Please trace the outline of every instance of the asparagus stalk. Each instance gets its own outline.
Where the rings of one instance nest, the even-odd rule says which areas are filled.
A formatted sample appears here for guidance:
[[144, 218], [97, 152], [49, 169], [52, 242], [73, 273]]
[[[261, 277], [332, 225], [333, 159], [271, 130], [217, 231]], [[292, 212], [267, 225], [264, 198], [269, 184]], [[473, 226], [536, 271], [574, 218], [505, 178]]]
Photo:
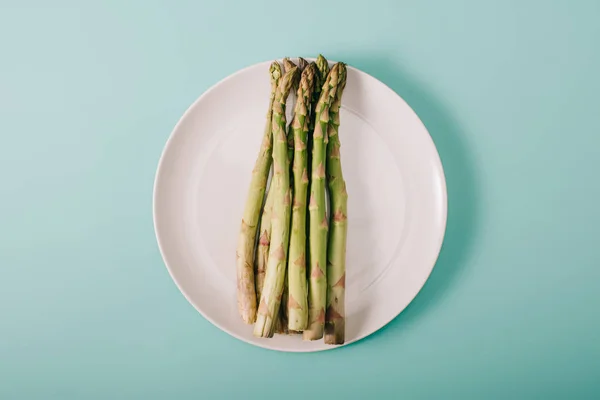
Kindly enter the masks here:
[[327, 61], [320, 53], [315, 63], [317, 69], [315, 89], [314, 89], [311, 107], [311, 113], [310, 128], [311, 132], [314, 131], [315, 123], [316, 107], [321, 93], [322, 87], [329, 72], [329, 65]]
[[[320, 54], [314, 63], [316, 68], [315, 83], [311, 104], [311, 109], [309, 125], [308, 146], [308, 177], [312, 176], [312, 162], [313, 134], [315, 127], [316, 113], [316, 109], [322, 89], [322, 87], [329, 72], [329, 65], [327, 60]], [[307, 223], [307, 230], [309, 230], [310, 220]]]
[[345, 265], [347, 230], [347, 200], [348, 196], [341, 166], [339, 130], [340, 120], [339, 112], [341, 104], [342, 95], [346, 84], [346, 66], [339, 62], [339, 79], [335, 97], [330, 107], [330, 121], [328, 129], [327, 162], [327, 170], [330, 204], [330, 228], [327, 255], [327, 305], [324, 342], [328, 344], [344, 344], [345, 338]]
[[[256, 267], [255, 269], [256, 293], [257, 299], [260, 300], [265, 277], [267, 263], [270, 244], [271, 228], [271, 216], [273, 204], [273, 192], [270, 187], [267, 192], [264, 208], [261, 218], [260, 225], [260, 232], [259, 241], [257, 249], [257, 256], [255, 262]], [[288, 58], [284, 58], [284, 71], [292, 68], [296, 65]], [[276, 330], [279, 331], [280, 324], [278, 322]], [[272, 112], [272, 107], [270, 111]]]
[[288, 95], [298, 72], [297, 67], [288, 70], [283, 76], [277, 89], [273, 106], [272, 126], [273, 142], [273, 173], [271, 189], [273, 193], [273, 208], [271, 218], [271, 238], [265, 279], [257, 314], [256, 322], [254, 328], [254, 335], [260, 337], [272, 337], [279, 310], [285, 276], [289, 238], [291, 199], [291, 190], [289, 180], [289, 172], [287, 148], [285, 108]]
[[[291, 168], [293, 162], [294, 152], [294, 137], [293, 130], [290, 125], [287, 132], [288, 150], [288, 160]], [[308, 65], [307, 61], [300, 56], [298, 59], [298, 67], [299, 73], [302, 73]], [[288, 58], [284, 58], [284, 68], [287, 70], [291, 68], [295, 67], [295, 64]], [[292, 86], [293, 91], [298, 91], [298, 84], [300, 75], [298, 75]]]
[[[288, 334], [287, 324], [288, 326], [287, 307], [285, 306], [287, 303], [288, 286], [287, 271], [284, 283], [284, 287], [281, 300], [279, 313], [275, 328], [275, 332], [281, 334]], [[293, 178], [291, 168], [293, 162], [294, 150], [294, 141], [293, 132], [290, 125], [289, 127], [288, 125], [286, 138], [288, 147], [288, 166], [290, 169], [290, 187], [292, 191], [291, 195], [293, 198]], [[284, 58], [283, 63], [286, 70], [293, 68], [296, 66], [289, 58]], [[298, 72], [300, 73], [304, 68], [307, 62], [303, 58], [299, 58], [298, 65]], [[294, 93], [297, 90], [299, 78], [299, 73], [292, 84], [292, 89]], [[290, 93], [290, 98], [294, 94]]]
[[326, 274], [328, 222], [326, 217], [325, 192], [325, 185], [327, 131], [329, 120], [329, 108], [335, 96], [339, 75], [339, 66], [335, 65], [330, 72], [325, 81], [316, 109], [316, 122], [313, 137], [312, 162], [312, 174], [310, 182], [309, 219], [309, 272], [310, 276], [309, 283], [309, 327], [303, 333], [304, 340], [316, 340], [323, 337], [327, 289]]
[[[257, 298], [260, 298], [266, 267], [268, 260], [268, 255], [270, 240], [270, 223], [272, 204], [272, 191], [269, 189], [261, 223], [261, 234], [259, 242], [256, 271], [257, 269]], [[287, 307], [280, 307], [280, 313], [275, 330], [278, 333], [287, 333]], [[288, 162], [291, 167], [294, 151], [294, 142], [293, 133], [290, 127], [287, 134], [288, 148]], [[285, 70], [290, 70], [296, 66], [289, 58], [284, 58], [283, 62]], [[308, 64], [306, 60], [300, 57], [298, 63], [298, 68], [301, 72]], [[282, 304], [287, 304], [287, 277], [284, 284], [284, 290], [282, 300]], [[296, 78], [291, 86], [296, 90], [298, 79]]]
[[293, 120], [289, 131], [293, 131], [294, 145], [293, 172], [293, 195], [292, 216], [288, 262], [288, 300], [287, 304], [288, 320], [288, 329], [295, 331], [302, 331], [308, 327], [308, 310], [306, 264], [306, 210], [308, 182], [307, 159], [307, 140], [309, 128], [309, 114], [316, 70], [314, 62], [303, 71], [299, 85]]
[[[317, 58], [316, 62], [313, 62], [316, 70], [315, 79], [315, 83], [311, 103], [311, 108], [309, 125], [308, 146], [307, 160], [308, 172], [308, 176], [312, 177], [312, 159], [313, 139], [313, 135], [315, 127], [316, 115], [317, 114], [316, 109], [322, 89], [322, 87], [329, 72], [329, 65], [327, 60], [320, 54]], [[306, 239], [307, 257], [310, 249], [309, 237], [310, 227], [310, 220], [308, 217], [306, 224]]]
[[243, 321], [249, 324], [255, 322], [257, 302], [255, 287], [253, 263], [255, 243], [258, 227], [258, 222], [272, 160], [271, 156], [272, 148], [272, 140], [271, 123], [275, 94], [281, 75], [281, 66], [275, 61], [270, 67], [271, 87], [270, 108], [267, 114], [267, 122], [260, 151], [253, 170], [248, 196], [243, 215], [236, 254], [237, 293], [238, 309]]
[[271, 233], [271, 217], [273, 202], [273, 192], [269, 189], [266, 199], [260, 223], [260, 232], [256, 258], [255, 260], [256, 268], [255, 278], [256, 286], [256, 298], [260, 299], [264, 282], [269, 250]]

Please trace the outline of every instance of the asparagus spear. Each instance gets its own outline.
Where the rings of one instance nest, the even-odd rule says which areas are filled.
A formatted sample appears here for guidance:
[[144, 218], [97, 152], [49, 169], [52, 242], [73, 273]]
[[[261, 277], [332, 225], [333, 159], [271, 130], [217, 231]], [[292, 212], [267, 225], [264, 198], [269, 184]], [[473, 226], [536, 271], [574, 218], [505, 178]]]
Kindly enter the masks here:
[[346, 84], [346, 66], [339, 62], [339, 81], [335, 97], [330, 107], [330, 121], [328, 129], [329, 141], [327, 147], [327, 170], [330, 202], [330, 227], [327, 257], [327, 305], [324, 342], [328, 344], [343, 344], [345, 340], [345, 265], [347, 230], [347, 200], [348, 196], [341, 166], [339, 130], [340, 120], [339, 113], [343, 91]]
[[[315, 83], [311, 104], [311, 116], [309, 124], [308, 148], [312, 150], [312, 138], [315, 127], [316, 115], [317, 114], [316, 109], [323, 85], [329, 73], [329, 65], [327, 60], [320, 54], [319, 55], [314, 63], [316, 68]], [[312, 151], [309, 151], [308, 156], [308, 167], [309, 176], [312, 176]]]
[[255, 260], [256, 268], [255, 280], [256, 282], [256, 298], [260, 299], [264, 281], [268, 257], [271, 232], [271, 215], [273, 203], [273, 192], [269, 189], [266, 199], [260, 223], [260, 232], [256, 258]]
[[[270, 243], [271, 229], [271, 217], [273, 202], [273, 191], [269, 188], [267, 192], [264, 208], [261, 218], [260, 225], [260, 232], [259, 241], [257, 249], [257, 256], [255, 262], [256, 266], [255, 270], [256, 292], [257, 299], [260, 299], [264, 282], [266, 268], [268, 261], [268, 255]], [[283, 58], [284, 70], [293, 68], [296, 65], [288, 58]], [[272, 114], [272, 107], [270, 111]]]
[[[280, 304], [280, 309], [274, 332], [281, 334], [287, 334], [288, 319], [286, 303], [287, 304], [288, 287], [287, 271], [284, 283], [284, 287]], [[294, 140], [292, 126], [288, 126], [286, 139], [288, 147], [288, 165], [290, 169], [290, 188], [293, 192], [293, 179], [291, 168], [293, 162], [294, 150]], [[284, 58], [284, 68], [288, 70], [297, 66], [288, 58]], [[299, 58], [298, 65], [298, 72], [300, 73], [305, 67], [307, 63], [303, 58]], [[299, 78], [299, 73], [292, 84], [292, 88], [294, 92], [297, 90]], [[292, 97], [293, 93], [289, 93]], [[282, 308], [281, 304], [284, 305]]]
[[[317, 68], [320, 74], [320, 83], [324, 83], [324, 82], [326, 78], [329, 73], [329, 64], [325, 57], [321, 54], [319, 54], [316, 60], [316, 62]], [[321, 90], [322, 89], [319, 89], [319, 94]]]
[[260, 211], [263, 202], [269, 171], [271, 166], [272, 136], [271, 119], [276, 89], [278, 86], [281, 75], [281, 66], [275, 61], [270, 67], [271, 85], [270, 108], [267, 114], [267, 124], [265, 128], [263, 140], [260, 151], [253, 170], [248, 196], [243, 215], [236, 254], [237, 293], [238, 309], [243, 321], [249, 324], [255, 322], [257, 301], [256, 297], [253, 265], [254, 251]]
[[307, 142], [311, 96], [313, 91], [316, 66], [314, 62], [303, 71], [299, 85], [293, 120], [290, 126], [294, 140], [293, 177], [293, 195], [292, 216], [288, 262], [288, 300], [287, 304], [288, 318], [288, 329], [296, 331], [302, 331], [307, 328], [308, 320], [307, 280], [306, 275], [306, 211], [308, 180], [307, 163]]
[[287, 57], [283, 59], [284, 71], [285, 72], [292, 69], [293, 68], [298, 68], [298, 76], [297, 74], [292, 84], [292, 88], [294, 92], [297, 90], [298, 83], [299, 77], [299, 73], [303, 70], [304, 66], [304, 63], [306, 63], [306, 60], [299, 58], [299, 66], [298, 66], [288, 58]]
[[[319, 55], [314, 63], [316, 69], [315, 82], [311, 103], [311, 108], [309, 124], [309, 133], [307, 142], [308, 150], [307, 156], [308, 176], [312, 177], [312, 159], [313, 139], [313, 135], [315, 127], [316, 115], [317, 114], [316, 110], [322, 89], [322, 87], [329, 72], [329, 65], [327, 60], [320, 54]], [[307, 257], [310, 249], [309, 235], [310, 229], [310, 219], [307, 219], [306, 228], [307, 233], [306, 235], [307, 241], [306, 240]]]
[[[288, 150], [288, 160], [290, 164], [290, 169], [293, 162], [294, 152], [294, 137], [293, 130], [290, 125], [287, 132]], [[298, 59], [298, 67], [299, 73], [302, 73], [308, 65], [307, 61], [300, 56]], [[283, 58], [284, 66], [286, 70], [294, 67], [296, 65], [288, 58]], [[294, 91], [298, 91], [298, 84], [300, 76], [299, 74], [298, 77], [294, 82], [292, 87]]]
[[309, 284], [309, 326], [302, 335], [305, 340], [316, 340], [322, 338], [325, 320], [325, 311], [327, 290], [326, 273], [328, 221], [326, 217], [325, 202], [325, 179], [327, 132], [329, 121], [329, 108], [335, 96], [339, 75], [339, 66], [335, 65], [330, 72], [326, 79], [317, 105], [315, 130], [313, 136], [312, 163], [312, 174], [310, 182], [309, 219], [309, 271], [310, 275]]
[[272, 337], [279, 310], [285, 276], [289, 238], [290, 213], [291, 205], [291, 190], [289, 180], [289, 172], [286, 133], [285, 104], [292, 85], [299, 70], [295, 67], [285, 72], [277, 89], [273, 106], [272, 128], [273, 138], [273, 176], [272, 180], [273, 200], [273, 208], [271, 218], [271, 237], [266, 274], [253, 334], [260, 337]]
[[[314, 63], [316, 68], [315, 83], [311, 104], [311, 113], [309, 124], [308, 147], [308, 157], [307, 161], [308, 167], [308, 177], [312, 176], [312, 162], [313, 134], [315, 128], [316, 110], [317, 105], [322, 89], [322, 87], [329, 72], [329, 65], [327, 60], [320, 54]], [[310, 220], [307, 223], [307, 230], [309, 230]], [[307, 240], [309, 236], [307, 235]]]
[[[257, 252], [256, 269], [257, 273], [256, 278], [256, 284], [257, 298], [260, 299], [267, 264], [270, 241], [270, 234], [271, 222], [270, 222], [273, 199], [272, 192], [269, 189], [261, 222], [261, 233]], [[284, 307], [280, 307], [280, 314], [275, 329], [277, 333], [286, 333], [287, 327], [287, 309]], [[288, 145], [288, 161], [291, 167], [294, 151], [293, 134], [290, 128], [287, 135]], [[285, 70], [290, 70], [296, 66], [289, 58], [284, 58], [283, 62]], [[308, 63], [305, 59], [299, 57], [298, 67], [301, 72]], [[285, 283], [283, 297], [287, 295], [287, 277]], [[292, 84], [293, 89], [297, 87], [297, 77]], [[287, 304], [287, 298], [282, 298], [283, 304]]]
[[316, 82], [312, 100], [311, 109], [311, 113], [310, 128], [311, 132], [314, 131], [316, 110], [316, 106], [321, 93], [322, 87], [329, 72], [329, 65], [327, 61], [320, 53], [315, 63], [318, 72], [316, 75]]

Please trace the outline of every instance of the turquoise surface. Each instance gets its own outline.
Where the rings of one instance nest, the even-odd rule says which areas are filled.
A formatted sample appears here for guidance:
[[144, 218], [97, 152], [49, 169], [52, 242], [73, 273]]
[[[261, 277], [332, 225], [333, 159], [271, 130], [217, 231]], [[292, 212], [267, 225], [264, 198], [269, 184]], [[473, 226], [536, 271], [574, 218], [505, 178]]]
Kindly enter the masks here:
[[[361, 399], [370, 394], [382, 399], [591, 399], [600, 397], [600, 299], [599, 210], [600, 2], [579, 0], [335, 1], [269, 2], [197, 1], [25, 1], [0, 1], [0, 383], [1, 399], [307, 399]], [[365, 340], [342, 349], [316, 354], [284, 354], [252, 347], [225, 334], [202, 318], [178, 291], [165, 269], [155, 241], [151, 212], [153, 179], [161, 150], [180, 115], [206, 88], [242, 67], [281, 56], [315, 56], [318, 52], [366, 71], [390, 85], [417, 111], [436, 142], [446, 171], [449, 194], [449, 215], [446, 241], [431, 278], [413, 303], [387, 327]]]

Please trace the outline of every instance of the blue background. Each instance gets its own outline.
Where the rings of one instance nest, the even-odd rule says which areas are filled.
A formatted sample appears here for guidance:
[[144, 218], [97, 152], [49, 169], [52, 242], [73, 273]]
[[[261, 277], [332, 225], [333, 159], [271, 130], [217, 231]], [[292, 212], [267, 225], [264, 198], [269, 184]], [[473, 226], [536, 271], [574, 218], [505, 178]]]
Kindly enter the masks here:
[[[103, 1], [24, 1], [0, 2], [0, 399], [134, 399], [259, 398], [264, 399], [343, 398], [465, 399], [598, 398], [600, 394], [600, 299], [599, 210], [600, 2], [579, 0], [329, 1], [272, 2], [107, 0]], [[180, 115], [206, 88], [244, 66], [282, 56], [315, 56], [318, 52], [366, 71], [390, 85], [416, 110], [436, 142], [447, 174], [449, 214], [446, 242], [431, 278], [413, 303], [386, 328], [357, 344], [320, 354], [284, 354], [255, 348], [229, 337], [201, 317], [179, 292], [165, 269], [154, 238], [151, 210], [153, 178], [162, 148]]]

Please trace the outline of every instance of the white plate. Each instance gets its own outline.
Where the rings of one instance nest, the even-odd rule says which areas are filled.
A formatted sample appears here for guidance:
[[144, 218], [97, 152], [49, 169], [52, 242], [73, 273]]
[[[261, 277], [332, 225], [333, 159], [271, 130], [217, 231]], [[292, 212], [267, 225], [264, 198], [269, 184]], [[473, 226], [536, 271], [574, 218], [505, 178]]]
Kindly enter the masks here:
[[[442, 166], [432, 139], [415, 113], [395, 92], [373, 77], [348, 66], [347, 85], [343, 98], [340, 133], [343, 168], [349, 195], [346, 307], [346, 344], [365, 337], [387, 324], [405, 308], [421, 289], [433, 268], [443, 241], [447, 211], [447, 194]], [[156, 235], [162, 256], [173, 279], [186, 298], [206, 318], [219, 328], [239, 339], [258, 346], [276, 350], [306, 352], [335, 348], [320, 341], [304, 342], [300, 336], [276, 336], [271, 339], [254, 338], [251, 327], [243, 323], [238, 315], [236, 297], [235, 251], [240, 221], [252, 170], [262, 139], [270, 88], [268, 71], [269, 61], [240, 70], [218, 83], [202, 95], [185, 113], [171, 134], [161, 157], [155, 179], [153, 212]]]

